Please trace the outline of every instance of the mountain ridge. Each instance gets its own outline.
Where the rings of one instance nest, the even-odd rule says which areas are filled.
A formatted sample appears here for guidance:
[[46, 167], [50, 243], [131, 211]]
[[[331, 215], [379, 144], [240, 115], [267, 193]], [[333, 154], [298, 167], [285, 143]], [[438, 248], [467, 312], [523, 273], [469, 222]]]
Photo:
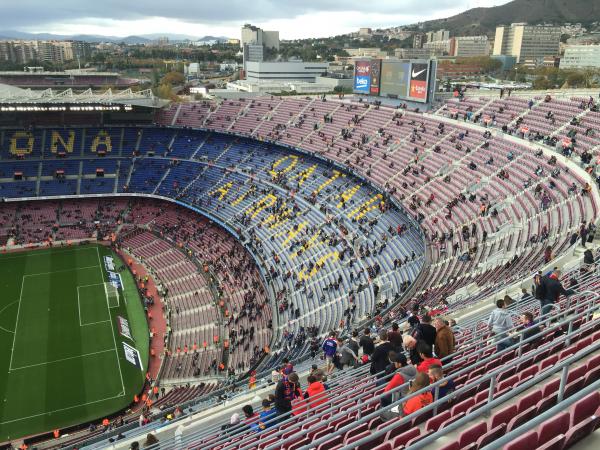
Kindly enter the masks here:
[[530, 24], [550, 23], [561, 24], [566, 22], [588, 24], [600, 19], [600, 0], [514, 0], [503, 5], [492, 7], [480, 7], [471, 9], [451, 17], [423, 22], [420, 26], [425, 32], [442, 28], [447, 29], [454, 35], [472, 35], [483, 34], [492, 35], [495, 31], [496, 27], [500, 25], [510, 25], [511, 23], [526, 22]]

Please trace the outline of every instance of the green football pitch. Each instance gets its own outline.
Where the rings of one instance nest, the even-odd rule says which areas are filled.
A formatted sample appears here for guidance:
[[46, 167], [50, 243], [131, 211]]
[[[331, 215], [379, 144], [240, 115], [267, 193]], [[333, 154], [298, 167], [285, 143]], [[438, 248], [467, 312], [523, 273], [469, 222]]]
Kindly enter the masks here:
[[38, 250], [0, 255], [0, 400], [0, 442], [102, 418], [127, 406], [143, 385], [148, 359], [149, 334], [144, 312], [132, 275], [126, 270], [120, 272], [124, 289], [118, 292], [107, 283], [109, 276], [104, 257], [112, 257], [117, 269], [123, 263], [110, 249], [100, 245], [87, 245]]

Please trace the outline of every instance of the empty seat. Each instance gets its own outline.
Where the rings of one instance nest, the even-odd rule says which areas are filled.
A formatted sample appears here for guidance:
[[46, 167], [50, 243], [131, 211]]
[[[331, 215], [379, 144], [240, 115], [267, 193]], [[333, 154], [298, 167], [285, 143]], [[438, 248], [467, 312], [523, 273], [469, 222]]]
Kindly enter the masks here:
[[533, 430], [517, 438], [503, 447], [503, 450], [532, 450], [537, 448], [538, 442], [538, 433], [534, 430]]
[[405, 432], [398, 436], [394, 439], [393, 444], [394, 448], [396, 448], [401, 445], [404, 446], [411, 440], [421, 435], [419, 428], [414, 428], [410, 430]]
[[459, 440], [460, 447], [463, 448], [470, 444], [475, 443], [482, 436], [488, 431], [486, 422], [480, 422], [461, 433]]
[[568, 412], [563, 412], [542, 423], [538, 429], [538, 445], [540, 446], [554, 440], [559, 435], [565, 435], [568, 431], [570, 424], [570, 416]]
[[490, 428], [493, 429], [497, 427], [502, 424], [508, 425], [508, 424], [518, 413], [518, 409], [516, 404], [513, 404], [498, 411], [494, 414], [490, 422]]
[[517, 415], [511, 419], [507, 425], [507, 431], [511, 431], [532, 419], [536, 415], [537, 411], [537, 407], [535, 405], [521, 412]]
[[535, 450], [562, 450], [564, 447], [566, 439], [566, 435], [560, 434], [555, 437], [549, 441], [542, 445], [538, 442], [538, 446]]
[[478, 448], [482, 448], [494, 441], [500, 438], [506, 431], [507, 426], [504, 422], [496, 427], [491, 429], [485, 434], [478, 439], [476, 443]]

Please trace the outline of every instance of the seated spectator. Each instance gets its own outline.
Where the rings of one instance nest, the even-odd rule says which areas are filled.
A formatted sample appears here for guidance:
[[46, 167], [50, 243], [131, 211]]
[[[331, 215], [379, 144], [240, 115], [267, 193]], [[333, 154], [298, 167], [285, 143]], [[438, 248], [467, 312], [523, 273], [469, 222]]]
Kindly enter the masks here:
[[416, 368], [413, 366], [408, 364], [406, 357], [403, 353], [399, 353], [391, 352], [389, 359], [394, 366], [395, 370], [394, 374], [386, 386], [383, 392], [388, 392], [395, 388], [407, 384], [398, 391], [392, 394], [386, 395], [381, 398], [381, 405], [386, 406], [406, 395], [409, 389], [407, 383], [415, 378], [417, 374]]
[[268, 399], [264, 399], [262, 402], [262, 407], [263, 409], [259, 416], [258, 422], [251, 427], [255, 430], [259, 432], [273, 426], [277, 421], [273, 420], [276, 416], [276, 410], [272, 406], [272, 402]]
[[[456, 387], [454, 382], [450, 377], [437, 386], [438, 390], [438, 399], [446, 396], [454, 391]], [[444, 377], [443, 371], [441, 366], [435, 365], [430, 365], [428, 372], [429, 376], [432, 383], [442, 380]], [[435, 399], [435, 386], [432, 390], [432, 395], [433, 393]]]
[[432, 348], [424, 342], [420, 342], [417, 346], [417, 350], [422, 361], [421, 363], [417, 365], [417, 372], [427, 373], [430, 366], [435, 364], [441, 366], [442, 366], [442, 362], [438, 359], [433, 357]]
[[253, 429], [257, 426], [259, 419], [259, 414], [255, 412], [254, 411], [252, 406], [250, 405], [245, 405], [242, 409], [242, 410], [244, 414], [244, 418], [243, 422], [248, 428]]
[[[411, 414], [425, 407], [433, 402], [433, 396], [429, 390], [407, 400], [403, 405], [403, 414], [406, 416]], [[407, 394], [408, 395], [426, 388], [430, 385], [430, 380], [427, 373], [418, 373], [411, 385]]]
[[[523, 332], [522, 339], [524, 340], [534, 336], [540, 333], [540, 328], [534, 320], [534, 316], [530, 311], [522, 313], [520, 318], [522, 327], [525, 331]], [[530, 345], [537, 346], [539, 342], [540, 338], [539, 336], [530, 342]]]
[[307, 379], [308, 386], [304, 394], [304, 399], [306, 399], [309, 408], [315, 408], [324, 403], [328, 400], [326, 393], [326, 389], [324, 384], [316, 379], [316, 377], [309, 375]]
[[150, 448], [159, 443], [159, 440], [153, 434], [149, 433], [148, 433], [146, 437], [146, 439], [143, 445], [144, 448]]

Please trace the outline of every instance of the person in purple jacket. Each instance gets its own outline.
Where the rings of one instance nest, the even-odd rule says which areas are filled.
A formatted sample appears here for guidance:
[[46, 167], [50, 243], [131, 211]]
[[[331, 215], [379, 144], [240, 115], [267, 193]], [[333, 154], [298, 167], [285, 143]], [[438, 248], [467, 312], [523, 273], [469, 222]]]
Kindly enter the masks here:
[[335, 366], [334, 363], [334, 358], [337, 351], [337, 347], [336, 334], [335, 332], [331, 332], [328, 338], [323, 342], [322, 347], [327, 365], [326, 370], [327, 370], [327, 374], [331, 374]]

